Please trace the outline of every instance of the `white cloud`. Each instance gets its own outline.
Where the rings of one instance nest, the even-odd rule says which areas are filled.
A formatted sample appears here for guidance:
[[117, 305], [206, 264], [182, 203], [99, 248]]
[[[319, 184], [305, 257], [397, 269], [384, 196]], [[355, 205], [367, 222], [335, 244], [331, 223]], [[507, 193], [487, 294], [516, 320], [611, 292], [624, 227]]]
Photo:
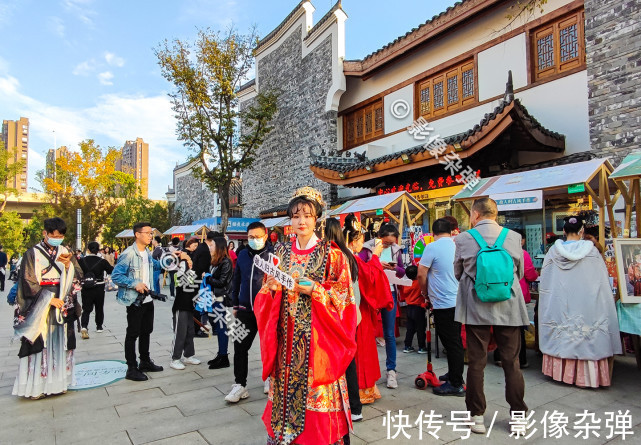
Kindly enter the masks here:
[[84, 61], [80, 63], [73, 69], [72, 74], [82, 76], [87, 76], [96, 69], [96, 65], [95, 60], [91, 59], [90, 60]]
[[106, 86], [113, 85], [113, 84], [112, 80], [114, 76], [110, 71], [106, 71], [98, 74], [98, 78], [99, 82], [103, 85], [108, 85]]
[[53, 33], [59, 37], [64, 38], [65, 34], [65, 26], [63, 21], [61, 18], [53, 16], [48, 18], [47, 25], [48, 29]]
[[9, 0], [7, 1], [0, 1], [0, 25], [8, 25], [11, 21], [13, 14], [17, 7], [18, 2], [14, 0], [14, 1]]
[[8, 73], [9, 69], [9, 62], [0, 56], [0, 75], [2, 75]]
[[125, 62], [124, 58], [117, 56], [113, 53], [109, 52], [106, 52], [104, 57], [108, 65], [118, 67], [123, 67], [125, 63]]
[[74, 150], [78, 148], [78, 143], [90, 137], [103, 147], [112, 146], [121, 147], [125, 141], [140, 137], [150, 144], [149, 163], [149, 171], [154, 173], [149, 177], [149, 196], [154, 199], [161, 199], [172, 181], [172, 173], [174, 165], [187, 159], [187, 151], [175, 137], [175, 122], [169, 98], [165, 95], [152, 96], [111, 94], [100, 96], [93, 106], [80, 109], [71, 109], [42, 102], [20, 92], [20, 85], [17, 79], [8, 75], [0, 75], [0, 96], [6, 104], [11, 104], [10, 114], [29, 117], [31, 136], [30, 136], [29, 187], [38, 187], [33, 175], [38, 170], [44, 168], [44, 158], [42, 153], [53, 146], [53, 129], [55, 132], [58, 146], [65, 145]]
[[97, 15], [97, 13], [88, 7], [93, 3], [93, 0], [63, 0], [62, 3], [66, 11], [76, 16], [83, 23], [88, 26], [93, 26], [93, 21], [92, 17]]

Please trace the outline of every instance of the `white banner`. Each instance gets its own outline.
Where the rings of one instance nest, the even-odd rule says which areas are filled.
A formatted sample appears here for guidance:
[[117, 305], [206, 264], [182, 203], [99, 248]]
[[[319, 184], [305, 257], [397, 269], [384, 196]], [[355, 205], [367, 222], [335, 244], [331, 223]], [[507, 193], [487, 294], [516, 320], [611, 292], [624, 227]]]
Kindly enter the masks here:
[[542, 209], [543, 201], [542, 190], [535, 190], [531, 191], [490, 195], [490, 198], [496, 201], [499, 211], [527, 210]]
[[280, 261], [278, 257], [270, 253], [267, 261], [263, 259], [258, 255], [254, 255], [254, 266], [265, 273], [265, 274], [273, 276], [276, 280], [278, 282], [288, 289], [293, 291], [294, 285], [294, 278], [277, 268]]

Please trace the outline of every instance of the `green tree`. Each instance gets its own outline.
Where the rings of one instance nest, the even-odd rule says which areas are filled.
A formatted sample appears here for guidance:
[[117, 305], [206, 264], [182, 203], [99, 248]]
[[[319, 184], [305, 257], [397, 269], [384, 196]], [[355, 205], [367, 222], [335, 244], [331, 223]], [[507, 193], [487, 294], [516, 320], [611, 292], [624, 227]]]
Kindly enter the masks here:
[[82, 245], [98, 238], [111, 216], [119, 207], [125, 194], [130, 193], [135, 180], [132, 175], [115, 171], [115, 164], [120, 155], [120, 150], [110, 147], [104, 151], [90, 139], [79, 143], [79, 152], [71, 152], [66, 156], [56, 159], [56, 177], [46, 177], [43, 171], [39, 171], [36, 175], [44, 191], [52, 198], [51, 203], [42, 213], [43, 217], [60, 216], [67, 224], [66, 242], [75, 246], [76, 232], [76, 209], [82, 210]]
[[[253, 49], [258, 41], [255, 28], [248, 35], [243, 35], [230, 28], [225, 35], [209, 30], [200, 30], [194, 44], [176, 39], [171, 42], [165, 40], [155, 51], [164, 77], [175, 86], [175, 91], [170, 93], [177, 122], [177, 134], [179, 139], [194, 152], [192, 159], [199, 159], [202, 169], [195, 169], [196, 174], [214, 192], [218, 193], [221, 203], [222, 229], [226, 229], [229, 215], [229, 192], [234, 174], [250, 167], [255, 159], [256, 152], [271, 129], [269, 124], [277, 108], [277, 93], [272, 91], [258, 93], [251, 105], [239, 110], [237, 91], [253, 64]], [[238, 126], [242, 126], [242, 135]]]
[[152, 226], [162, 232], [166, 231], [171, 226], [170, 221], [169, 210], [166, 202], [156, 202], [138, 195], [124, 199], [122, 204], [113, 213], [110, 219], [105, 226], [102, 236], [103, 242], [109, 245], [113, 245], [119, 243], [115, 236], [122, 231], [127, 229], [131, 229], [134, 223], [141, 221], [150, 222]]
[[530, 17], [538, 9], [542, 14], [544, 11], [544, 5], [547, 4], [548, 0], [519, 0], [513, 5], [508, 8], [509, 12], [507, 15], [509, 22], [503, 29], [510, 27], [519, 17]]
[[8, 257], [10, 257], [15, 253], [22, 253], [24, 249], [24, 234], [23, 232], [24, 226], [19, 214], [13, 210], [9, 212], [3, 212], [0, 216], [0, 245], [2, 245]]
[[3, 141], [0, 139], [0, 215], [4, 212], [9, 195], [19, 196], [20, 190], [10, 186], [8, 184], [13, 182], [16, 177], [21, 173], [25, 165], [25, 161], [19, 160], [17, 147], [11, 152], [5, 149]]

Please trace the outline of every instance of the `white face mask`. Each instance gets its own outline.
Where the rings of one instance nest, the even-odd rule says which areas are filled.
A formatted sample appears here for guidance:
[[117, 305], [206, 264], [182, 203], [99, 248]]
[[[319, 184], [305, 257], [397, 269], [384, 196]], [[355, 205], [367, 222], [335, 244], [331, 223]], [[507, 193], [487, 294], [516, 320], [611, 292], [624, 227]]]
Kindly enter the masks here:
[[265, 239], [261, 238], [259, 239], [249, 239], [248, 242], [249, 243], [249, 247], [254, 250], [261, 250], [265, 245]]
[[47, 244], [48, 244], [53, 247], [57, 247], [61, 245], [64, 240], [64, 238], [55, 238], [47, 237], [47, 241], [46, 239]]

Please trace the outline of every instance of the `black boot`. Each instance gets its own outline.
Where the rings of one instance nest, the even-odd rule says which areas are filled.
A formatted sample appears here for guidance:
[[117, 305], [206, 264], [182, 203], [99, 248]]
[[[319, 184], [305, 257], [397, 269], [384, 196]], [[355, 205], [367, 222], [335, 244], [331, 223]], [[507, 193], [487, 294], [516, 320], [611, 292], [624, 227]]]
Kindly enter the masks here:
[[141, 361], [138, 369], [142, 372], [158, 372], [163, 371], [164, 368], [162, 366], [156, 365], [151, 359], [147, 361]]
[[219, 354], [213, 359], [209, 365], [209, 369], [218, 369], [230, 367], [230, 363], [229, 361], [228, 354], [222, 355]]
[[136, 381], [145, 381], [149, 378], [136, 367], [134, 366], [129, 366], [125, 378], [129, 380]]

